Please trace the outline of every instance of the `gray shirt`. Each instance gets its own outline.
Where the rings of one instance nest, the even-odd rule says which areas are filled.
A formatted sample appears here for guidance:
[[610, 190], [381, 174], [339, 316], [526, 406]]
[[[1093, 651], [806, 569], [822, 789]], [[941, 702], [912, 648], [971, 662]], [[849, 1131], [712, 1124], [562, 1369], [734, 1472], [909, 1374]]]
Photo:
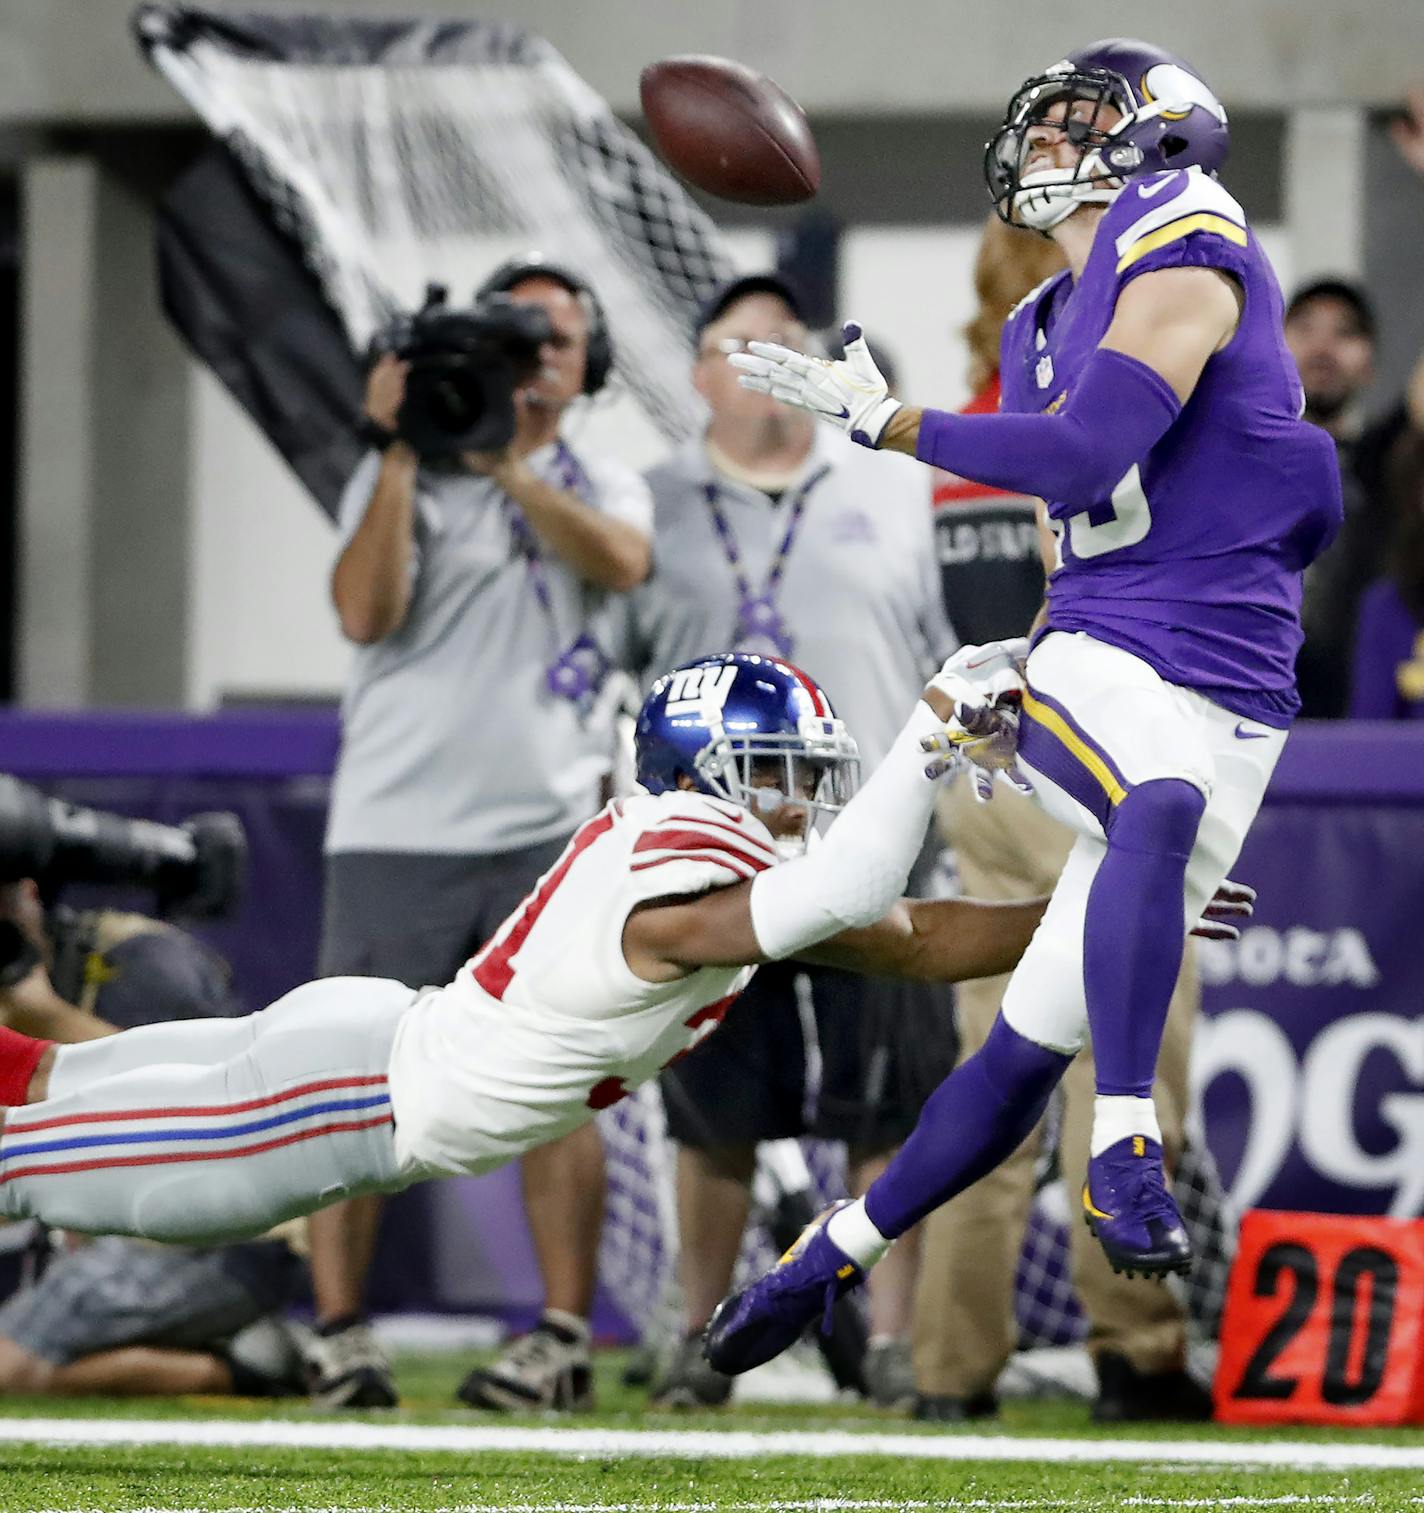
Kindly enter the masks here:
[[[612, 747], [611, 713], [603, 707], [584, 719], [573, 703], [548, 691], [546, 671], [580, 633], [593, 627], [606, 598], [549, 551], [539, 552], [550, 604], [540, 603], [529, 558], [513, 532], [518, 507], [487, 477], [422, 469], [417, 486], [413, 595], [404, 624], [378, 643], [358, 648], [343, 706], [343, 746], [333, 786], [326, 842], [327, 852], [376, 851], [487, 855], [528, 847], [571, 831], [596, 808]], [[650, 533], [652, 509], [646, 484], [635, 472], [615, 461], [578, 456], [580, 495], [599, 510]], [[370, 501], [381, 463], [374, 453], [362, 461], [345, 490], [338, 518], [342, 549], [354, 535]], [[550, 445], [529, 456], [528, 463], [543, 479], [567, 486], [558, 450]]]
[[[933, 537], [930, 469], [904, 456], [870, 452], [828, 427], [818, 427], [803, 481], [828, 465], [823, 478], [811, 485], [774, 602], [794, 641], [790, 659], [819, 682], [860, 745], [864, 775], [885, 755], [927, 677], [956, 646], [942, 606]], [[653, 576], [618, 607], [622, 653], [646, 685], [663, 672], [698, 655], [739, 649], [733, 644], [740, 599], [734, 570], [714, 524], [705, 491], [712, 483], [754, 594], [761, 594], [800, 490], [795, 483], [775, 502], [751, 486], [723, 479], [714, 472], [700, 438], [646, 473], [655, 504]]]

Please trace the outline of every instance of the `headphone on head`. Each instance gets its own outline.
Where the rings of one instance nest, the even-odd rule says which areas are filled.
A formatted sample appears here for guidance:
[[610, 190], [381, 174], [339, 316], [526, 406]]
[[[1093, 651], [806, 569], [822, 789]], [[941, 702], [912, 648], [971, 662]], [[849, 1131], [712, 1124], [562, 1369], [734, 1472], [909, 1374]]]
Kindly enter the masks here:
[[607, 381], [613, 366], [613, 350], [603, 309], [591, 287], [569, 269], [547, 259], [539, 252], [529, 252], [499, 265], [475, 291], [475, 303], [492, 294], [504, 294], [527, 279], [542, 277], [558, 283], [579, 299], [588, 316], [588, 325], [583, 393], [591, 397], [599, 392]]

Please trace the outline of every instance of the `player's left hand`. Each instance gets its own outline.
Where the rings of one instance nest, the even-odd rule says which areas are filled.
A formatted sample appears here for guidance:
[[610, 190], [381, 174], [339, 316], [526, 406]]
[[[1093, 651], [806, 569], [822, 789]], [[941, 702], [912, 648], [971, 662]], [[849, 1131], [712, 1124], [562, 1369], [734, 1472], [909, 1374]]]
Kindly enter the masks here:
[[935, 757], [926, 768], [927, 776], [945, 776], [965, 764], [971, 772], [975, 800], [984, 803], [993, 798], [995, 781], [1001, 781], [1022, 794], [1031, 795], [1034, 791], [1017, 764], [1018, 710], [1010, 705], [972, 707], [960, 705], [955, 720], [947, 724], [944, 730], [922, 740], [921, 747]]
[[1240, 921], [1248, 920], [1254, 913], [1255, 889], [1226, 878], [1219, 887], [1190, 933], [1201, 938], [1230, 941], [1239, 940], [1241, 933]]
[[1018, 770], [1016, 759], [1019, 706], [1026, 684], [1024, 669], [1029, 643], [1022, 638], [963, 647], [947, 660], [928, 685], [949, 700], [955, 712], [942, 731], [922, 742], [924, 748], [943, 759], [942, 772], [948, 772], [959, 758], [972, 766], [977, 800], [991, 799], [997, 774], [1021, 792], [1032, 793], [1031, 786]]
[[732, 353], [728, 360], [741, 371], [740, 385], [805, 410], [851, 434], [851, 439], [870, 448], [877, 447], [886, 426], [902, 404], [889, 396], [887, 383], [871, 356], [860, 326], [852, 321], [843, 326], [844, 360], [833, 360], [805, 355], [779, 344], [755, 341], [749, 343], [747, 353]]
[[1025, 665], [1030, 643], [1024, 638], [1012, 638], [982, 644], [963, 646], [948, 659], [930, 681], [930, 685], [945, 694], [957, 707], [988, 708], [1005, 704], [1017, 704], [1026, 689]]

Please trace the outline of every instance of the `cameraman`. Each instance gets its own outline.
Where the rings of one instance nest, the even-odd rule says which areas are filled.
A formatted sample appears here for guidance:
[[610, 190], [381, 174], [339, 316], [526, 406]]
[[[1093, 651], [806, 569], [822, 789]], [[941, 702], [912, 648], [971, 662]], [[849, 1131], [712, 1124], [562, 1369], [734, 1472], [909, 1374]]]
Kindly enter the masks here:
[[[577, 826], [597, 809], [612, 750], [611, 716], [597, 697], [607, 665], [592, 632], [603, 599], [641, 584], [649, 571], [652, 504], [646, 485], [634, 471], [608, 458], [577, 454], [561, 437], [562, 418], [578, 397], [599, 391], [612, 365], [608, 333], [596, 299], [575, 274], [534, 255], [502, 266], [476, 294], [476, 310], [493, 293], [543, 309], [551, 326], [534, 380], [516, 392], [514, 439], [499, 452], [466, 452], [447, 464], [424, 460], [398, 434], [410, 365], [394, 355], [378, 360], [368, 381], [365, 431], [379, 447], [360, 464], [344, 495], [332, 592], [343, 633], [359, 647], [344, 705], [344, 735], [328, 826], [322, 973], [380, 975], [415, 985], [448, 981], [554, 861]], [[603, 1194], [602, 1150], [592, 1125], [523, 1158], [524, 1196], [555, 1324], [574, 1351], [584, 1350]], [[388, 1406], [396, 1402], [388, 1368], [362, 1322], [363, 1288], [376, 1235], [378, 1198], [338, 1204], [313, 1220], [313, 1279], [319, 1317], [316, 1394], [330, 1406]]]
[[[37, 1281], [0, 1305], [0, 1394], [175, 1395], [193, 1393], [269, 1396], [297, 1391], [301, 1362], [272, 1315], [290, 1300], [302, 1278], [302, 1262], [289, 1243], [276, 1236], [215, 1248], [161, 1245], [114, 1235], [80, 1241], [53, 1260]], [[145, 1023], [234, 1014], [224, 965], [190, 935], [142, 916], [111, 911], [58, 916], [48, 922], [34, 880], [0, 883], [0, 920], [6, 927], [0, 977], [0, 1022], [24, 1033], [65, 1042], [93, 1039]], [[297, 1236], [301, 1224], [282, 1226], [283, 1235]], [[68, 997], [57, 990], [51, 974], [57, 970]]]

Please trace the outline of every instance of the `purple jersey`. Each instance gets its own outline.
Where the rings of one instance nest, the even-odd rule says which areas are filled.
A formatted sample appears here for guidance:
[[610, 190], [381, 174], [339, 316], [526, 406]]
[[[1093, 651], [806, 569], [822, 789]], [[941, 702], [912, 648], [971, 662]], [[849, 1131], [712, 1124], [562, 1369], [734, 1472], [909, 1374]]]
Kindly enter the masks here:
[[1335, 448], [1327, 434], [1300, 419], [1302, 396], [1298, 375], [1282, 338], [1282, 295], [1268, 262], [1234, 198], [1198, 169], [1186, 169], [1134, 179], [1107, 209], [1080, 279], [1062, 273], [1033, 292], [1008, 318], [1001, 347], [1002, 410], [1032, 413], [1058, 408], [1111, 322], [1118, 293], [1130, 278], [1165, 267], [1202, 266], [1221, 269], [1240, 282], [1245, 298], [1238, 330], [1225, 349], [1211, 357], [1181, 414], [1139, 465], [1132, 466], [1108, 498], [1089, 508], [1046, 502], [1060, 544], [1061, 565], [1048, 582], [1048, 628], [1083, 632], [1138, 655], [1172, 683], [1195, 689], [1230, 710], [1276, 727], [1286, 727], [1300, 708], [1295, 686], [1302, 570], [1330, 543], [1343, 516]]

